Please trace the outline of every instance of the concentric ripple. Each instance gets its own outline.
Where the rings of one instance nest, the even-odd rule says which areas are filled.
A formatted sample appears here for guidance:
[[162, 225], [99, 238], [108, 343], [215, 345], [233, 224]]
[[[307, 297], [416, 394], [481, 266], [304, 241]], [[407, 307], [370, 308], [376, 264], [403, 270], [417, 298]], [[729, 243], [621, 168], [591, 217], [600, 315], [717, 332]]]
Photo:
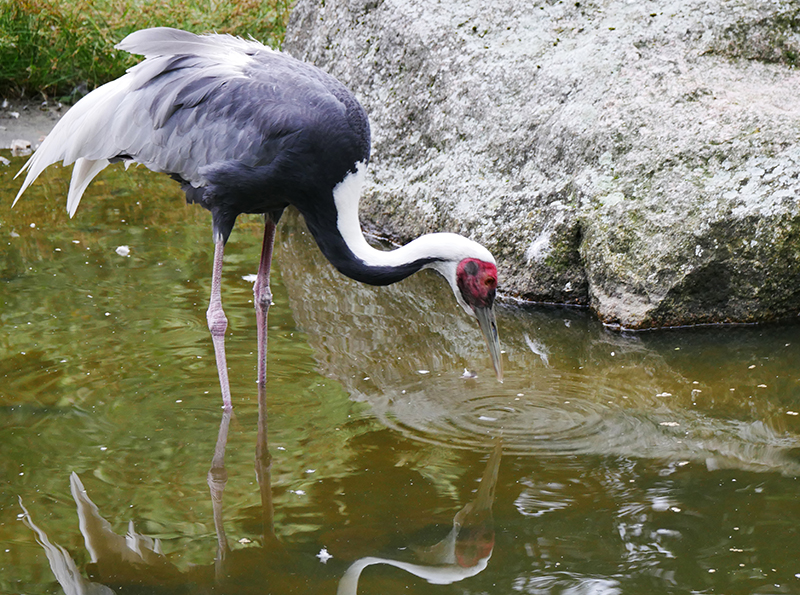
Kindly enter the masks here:
[[548, 452], [561, 453], [595, 452], [608, 449], [608, 439], [614, 435], [616, 444], [634, 439], [637, 423], [635, 417], [622, 414], [620, 405], [627, 396], [620, 390], [607, 386], [587, 386], [581, 378], [559, 375], [538, 387], [528, 387], [525, 391], [474, 395], [471, 391], [455, 391], [450, 387], [440, 386], [414, 390], [409, 387], [390, 397], [382, 404], [373, 403], [375, 412], [385, 424], [411, 438], [431, 443], [445, 444], [451, 447], [476, 448], [489, 446], [496, 440], [502, 440], [505, 451], [519, 454]]
[[566, 372], [539, 373], [532, 386], [503, 387], [503, 393], [491, 382], [459, 386], [442, 378], [396, 390], [384, 389], [383, 395], [363, 395], [384, 424], [411, 439], [456, 448], [487, 450], [498, 440], [502, 440], [504, 452], [519, 455], [559, 455], [586, 454], [702, 461], [710, 468], [776, 469], [788, 474], [800, 473], [793, 449], [797, 449], [798, 437], [777, 430], [761, 422], [748, 423], [702, 415], [676, 402], [664, 401], [647, 381], [622, 383]]

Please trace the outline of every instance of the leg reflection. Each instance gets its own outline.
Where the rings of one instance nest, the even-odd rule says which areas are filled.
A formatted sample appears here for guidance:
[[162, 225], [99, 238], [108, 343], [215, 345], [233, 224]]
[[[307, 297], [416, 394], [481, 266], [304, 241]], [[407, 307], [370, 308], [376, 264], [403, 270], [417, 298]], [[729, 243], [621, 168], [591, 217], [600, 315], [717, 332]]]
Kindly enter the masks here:
[[231, 416], [231, 408], [224, 408], [211, 466], [208, 472], [207, 481], [211, 496], [214, 522], [217, 539], [217, 553], [215, 557], [215, 575], [218, 581], [222, 578], [224, 562], [230, 550], [228, 545], [223, 522], [222, 509], [223, 495], [228, 477], [224, 459]]
[[[266, 399], [266, 388], [264, 383], [258, 383], [258, 429], [255, 454], [255, 472], [260, 493], [262, 525], [262, 546], [264, 551], [273, 551], [277, 549], [283, 549], [274, 532], [274, 511], [271, 484], [271, 473], [272, 459], [268, 445], [268, 429]], [[215, 579], [220, 583], [227, 573], [228, 558], [231, 553], [225, 531], [223, 516], [223, 494], [229, 477], [225, 465], [225, 453], [231, 416], [231, 409], [223, 409], [223, 413], [213, 457], [207, 477], [212, 502], [214, 525], [217, 538], [217, 553], [215, 559]]]
[[255, 458], [255, 470], [261, 498], [262, 514], [262, 545], [266, 550], [280, 545], [274, 532], [274, 511], [271, 484], [271, 473], [272, 459], [268, 445], [268, 428], [266, 398], [266, 387], [264, 383], [258, 382], [258, 428]]

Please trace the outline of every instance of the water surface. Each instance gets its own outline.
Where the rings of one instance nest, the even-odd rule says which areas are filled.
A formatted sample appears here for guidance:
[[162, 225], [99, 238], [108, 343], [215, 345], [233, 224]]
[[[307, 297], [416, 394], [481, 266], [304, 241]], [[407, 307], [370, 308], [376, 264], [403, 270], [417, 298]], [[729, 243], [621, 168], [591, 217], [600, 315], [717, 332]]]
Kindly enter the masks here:
[[268, 433], [259, 435], [259, 396], [255, 382], [255, 325], [250, 281], [258, 262], [262, 229], [258, 217], [241, 219], [226, 252], [222, 299], [229, 319], [227, 343], [234, 409], [231, 419], [223, 416], [211, 341], [205, 324], [212, 256], [209, 214], [185, 204], [177, 185], [142, 168], [105, 172], [89, 189], [74, 220], [63, 210], [70, 172], [54, 167], [10, 210], [19, 181], [11, 178], [24, 161], [16, 158], [0, 180], [0, 593], [62, 593], [53, 568], [72, 568], [86, 589], [120, 592], [343, 593], [608, 593], [800, 593], [800, 500], [798, 496], [800, 465], [800, 327], [794, 325], [689, 329], [626, 335], [606, 330], [583, 311], [555, 308], [523, 308], [507, 303], [497, 311], [506, 368], [504, 384], [496, 382], [478, 326], [460, 311], [444, 282], [425, 272], [394, 286], [374, 289], [343, 278], [326, 263], [295, 216], [282, 221], [272, 279], [267, 395]]

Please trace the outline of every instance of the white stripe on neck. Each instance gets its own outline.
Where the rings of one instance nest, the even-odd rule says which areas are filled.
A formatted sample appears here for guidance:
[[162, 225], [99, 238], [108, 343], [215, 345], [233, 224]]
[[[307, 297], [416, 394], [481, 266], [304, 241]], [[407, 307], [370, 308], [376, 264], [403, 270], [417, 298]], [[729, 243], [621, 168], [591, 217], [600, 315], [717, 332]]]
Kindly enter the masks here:
[[[358, 211], [360, 196], [366, 175], [366, 163], [358, 162], [355, 173], [348, 173], [345, 178], [332, 190], [337, 212], [337, 229], [353, 254], [369, 266], [383, 266], [396, 267], [422, 259], [432, 258], [440, 261], [457, 262], [465, 258], [475, 258], [492, 263], [496, 263], [491, 253], [482, 246], [460, 235], [449, 233], [438, 233], [423, 235], [403, 247], [389, 251], [376, 250], [367, 243], [361, 228]], [[433, 264], [433, 268], [440, 268]]]

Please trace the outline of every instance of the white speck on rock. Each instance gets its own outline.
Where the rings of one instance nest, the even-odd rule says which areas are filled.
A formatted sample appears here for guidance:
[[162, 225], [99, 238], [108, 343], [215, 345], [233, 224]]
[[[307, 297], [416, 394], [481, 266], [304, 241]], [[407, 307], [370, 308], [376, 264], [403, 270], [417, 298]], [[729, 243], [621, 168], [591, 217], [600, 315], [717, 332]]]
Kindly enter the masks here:
[[552, 229], [546, 229], [532, 242], [526, 251], [525, 255], [528, 265], [532, 262], [541, 263], [550, 253], [550, 240], [552, 233]]
[[624, 201], [625, 197], [624, 193], [620, 191], [615, 191], [617, 192], [612, 192], [605, 196], [601, 198], [602, 205], [609, 207], [614, 206]]

